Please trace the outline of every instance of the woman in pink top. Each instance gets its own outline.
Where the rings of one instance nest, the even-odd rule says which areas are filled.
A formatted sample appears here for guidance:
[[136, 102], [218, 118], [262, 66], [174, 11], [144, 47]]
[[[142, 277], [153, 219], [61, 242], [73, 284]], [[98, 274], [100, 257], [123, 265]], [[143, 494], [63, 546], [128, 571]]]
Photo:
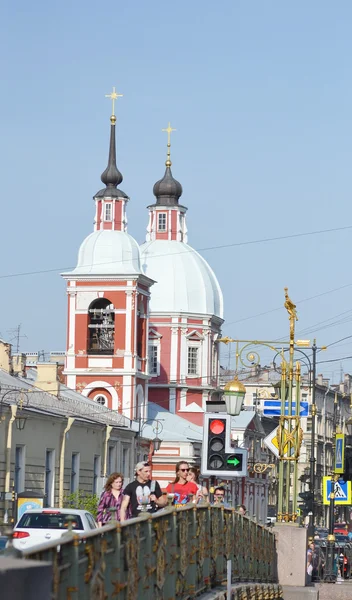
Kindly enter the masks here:
[[191, 499], [196, 498], [198, 490], [197, 485], [193, 482], [187, 480], [190, 469], [189, 465], [186, 461], [181, 461], [176, 464], [176, 476], [174, 481], [167, 486], [166, 491], [170, 494], [174, 494], [173, 505], [184, 505], [188, 503]]

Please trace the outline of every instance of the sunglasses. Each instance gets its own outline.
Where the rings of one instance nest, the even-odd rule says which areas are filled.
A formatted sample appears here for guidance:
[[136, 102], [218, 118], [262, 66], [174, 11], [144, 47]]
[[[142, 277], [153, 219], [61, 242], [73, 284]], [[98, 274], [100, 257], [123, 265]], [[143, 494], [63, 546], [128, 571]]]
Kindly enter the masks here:
[[184, 469], [180, 469], [180, 471], [187, 472], [191, 471], [190, 470], [189, 468], [182, 468]]

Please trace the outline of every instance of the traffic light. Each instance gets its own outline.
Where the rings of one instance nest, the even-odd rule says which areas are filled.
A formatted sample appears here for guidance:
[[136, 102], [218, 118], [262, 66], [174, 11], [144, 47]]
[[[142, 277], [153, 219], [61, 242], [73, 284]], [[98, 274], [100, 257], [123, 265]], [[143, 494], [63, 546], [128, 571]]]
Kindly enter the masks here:
[[220, 413], [205, 413], [204, 420], [201, 471], [202, 476], [220, 476], [224, 478], [238, 477], [247, 475], [247, 449], [235, 448], [231, 446], [231, 415]]
[[302, 500], [303, 501], [299, 502], [302, 516], [304, 517], [308, 515], [309, 513], [313, 511], [313, 506], [314, 496], [313, 492], [307, 491], [299, 494], [299, 496]]
[[345, 482], [350, 481], [352, 481], [352, 448], [348, 447], [347, 445], [345, 452], [344, 472], [342, 476], [342, 477]]

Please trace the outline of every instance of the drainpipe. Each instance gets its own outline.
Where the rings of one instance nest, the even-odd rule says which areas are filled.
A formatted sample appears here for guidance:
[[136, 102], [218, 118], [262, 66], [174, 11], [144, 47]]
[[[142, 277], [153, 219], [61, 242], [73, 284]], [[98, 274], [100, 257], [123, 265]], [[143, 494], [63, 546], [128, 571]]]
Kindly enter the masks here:
[[[323, 477], [326, 476], [326, 435], [327, 415], [326, 406], [327, 400], [327, 396], [330, 390], [329, 386], [324, 394], [323, 407], [323, 416], [324, 428], [323, 449]], [[325, 508], [325, 519], [326, 521], [327, 513], [327, 508]]]
[[59, 508], [63, 507], [64, 495], [64, 473], [65, 453], [66, 439], [66, 435], [71, 428], [75, 420], [76, 419], [72, 417], [67, 417], [67, 424], [63, 434], [62, 442], [60, 452], [59, 478]]
[[105, 477], [107, 477], [107, 469], [108, 449], [108, 442], [110, 438], [113, 427], [108, 425], [106, 427], [105, 441], [104, 444], [104, 456], [103, 475]]
[[11, 416], [8, 425], [7, 435], [6, 450], [5, 490], [5, 502], [4, 519], [4, 523], [8, 523], [8, 519], [9, 501], [6, 495], [10, 493], [11, 466], [12, 437], [12, 427], [16, 417], [17, 409], [17, 405], [11, 405]]

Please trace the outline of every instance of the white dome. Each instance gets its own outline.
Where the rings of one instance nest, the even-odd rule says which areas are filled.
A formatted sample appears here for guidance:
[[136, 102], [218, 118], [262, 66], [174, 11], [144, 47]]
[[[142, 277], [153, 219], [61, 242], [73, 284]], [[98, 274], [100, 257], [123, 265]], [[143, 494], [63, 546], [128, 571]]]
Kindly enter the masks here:
[[77, 266], [72, 272], [72, 274], [79, 275], [127, 275], [142, 274], [139, 246], [132, 236], [125, 232], [113, 230], [100, 230], [92, 233], [85, 238], [79, 249]]
[[162, 312], [167, 313], [189, 313], [213, 315], [223, 318], [223, 298], [221, 289], [214, 273], [202, 256], [187, 244], [177, 241], [156, 240], [140, 245], [142, 264], [145, 274], [156, 281], [151, 290], [150, 310], [156, 314]]

